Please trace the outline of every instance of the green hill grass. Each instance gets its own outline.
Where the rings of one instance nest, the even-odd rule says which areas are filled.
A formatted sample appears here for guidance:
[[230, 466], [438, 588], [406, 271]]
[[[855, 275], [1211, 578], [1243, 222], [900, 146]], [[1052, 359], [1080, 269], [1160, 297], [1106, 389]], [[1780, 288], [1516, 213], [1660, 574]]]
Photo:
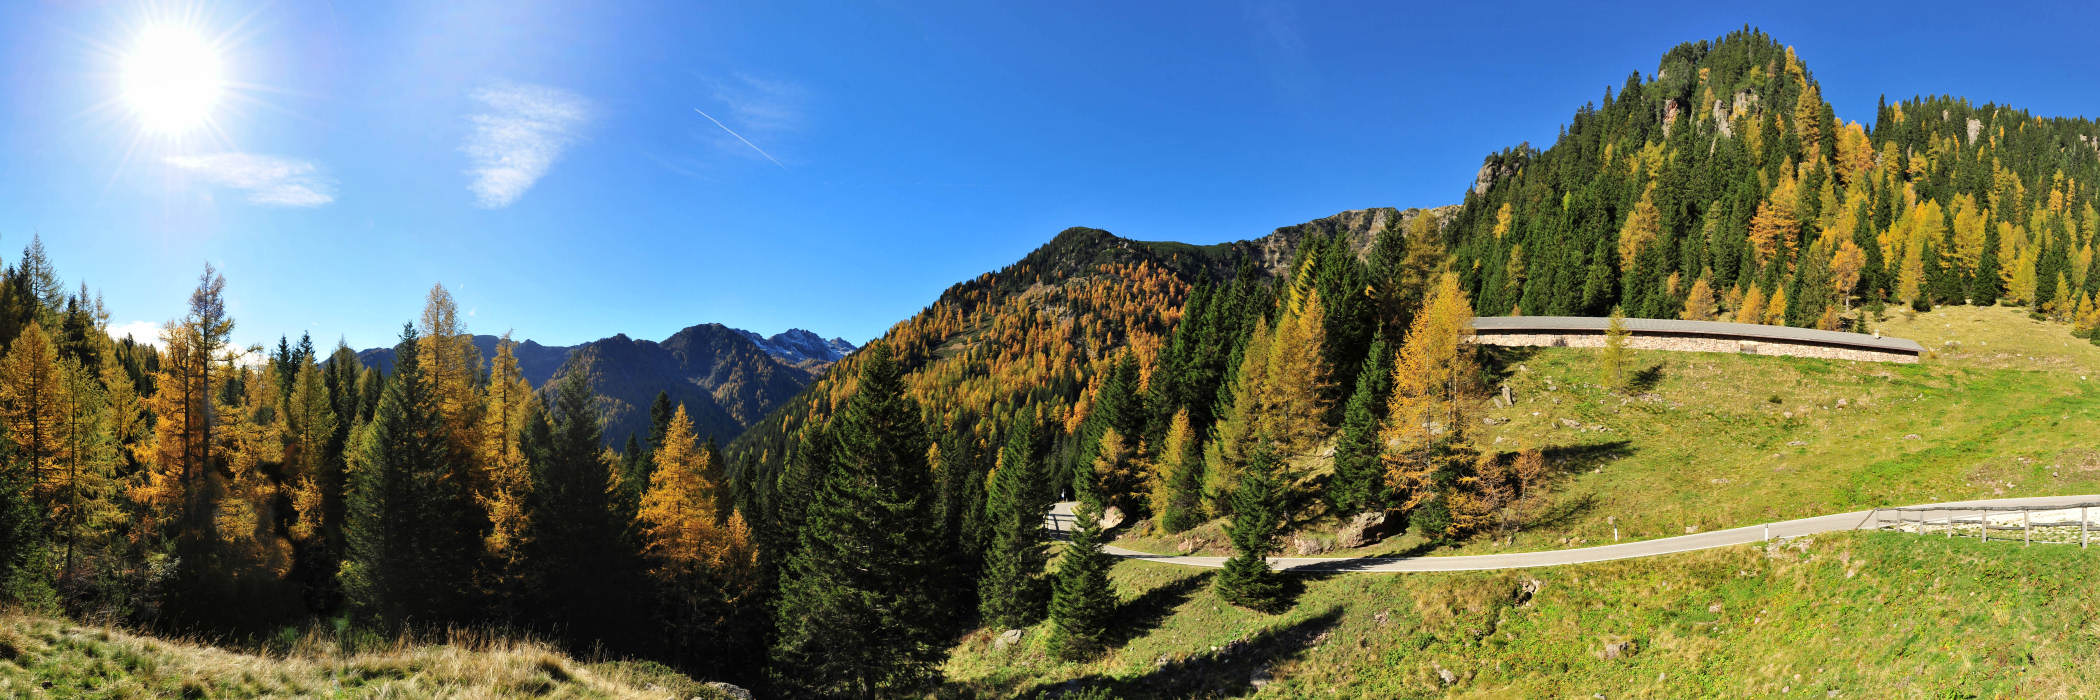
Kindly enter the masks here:
[[[1930, 350], [1921, 364], [1905, 365], [1706, 353], [1632, 352], [1638, 386], [1624, 393], [1605, 390], [1595, 349], [1494, 349], [1516, 403], [1484, 414], [1499, 425], [1475, 427], [1488, 449], [1544, 448], [1556, 469], [1546, 501], [1520, 530], [1505, 538], [1477, 537], [1432, 553], [1483, 553], [1547, 549], [1612, 542], [1615, 526], [1621, 540], [1645, 539], [1872, 507], [1974, 498], [2100, 493], [2100, 348], [2072, 335], [2064, 324], [2034, 321], [2015, 308], [1952, 307], [1921, 314], [1894, 312], [1878, 326], [1885, 335], [1917, 339]], [[1421, 539], [1408, 535], [1340, 555], [1420, 551]], [[1125, 537], [1120, 545], [1151, 551], [1174, 551], [1187, 537]], [[1226, 545], [1215, 524], [1196, 532], [1204, 551], [1222, 553]], [[1305, 528], [1315, 533], [1332, 529], [1333, 522], [1314, 521]]]
[[2100, 553], [2069, 546], [1951, 540], [1887, 532], [1860, 532], [1654, 558], [1534, 570], [1454, 574], [1354, 574], [1305, 579], [1291, 610], [1274, 616], [1223, 604], [1212, 592], [1209, 570], [1138, 561], [1122, 561], [1111, 573], [1123, 601], [1121, 643], [1101, 659], [1060, 664], [1043, 650], [1044, 626], [1029, 629], [1020, 642], [1001, 649], [994, 630], [979, 630], [954, 648], [945, 668], [952, 697], [1434, 697], [1911, 697], [2067, 696], [2100, 686], [2100, 587], [2086, 581]]
[[345, 642], [322, 634], [287, 640], [274, 651], [245, 653], [199, 643], [162, 639], [40, 616], [16, 613], [0, 615], [0, 697], [206, 698], [359, 697], [418, 698], [548, 697], [553, 698], [715, 698], [716, 690], [657, 664], [628, 662], [585, 663], [531, 643], [489, 639], [465, 632], [438, 644], [400, 640], [373, 644], [371, 649], [351, 650]]

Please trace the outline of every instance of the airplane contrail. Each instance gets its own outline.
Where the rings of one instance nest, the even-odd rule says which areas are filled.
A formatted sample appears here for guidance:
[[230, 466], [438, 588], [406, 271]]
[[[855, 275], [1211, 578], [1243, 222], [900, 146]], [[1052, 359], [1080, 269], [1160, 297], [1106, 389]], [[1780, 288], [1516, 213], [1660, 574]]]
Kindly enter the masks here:
[[765, 151], [718, 120], [696, 107], [694, 110], [737, 139], [782, 169], [786, 169], [786, 166]]

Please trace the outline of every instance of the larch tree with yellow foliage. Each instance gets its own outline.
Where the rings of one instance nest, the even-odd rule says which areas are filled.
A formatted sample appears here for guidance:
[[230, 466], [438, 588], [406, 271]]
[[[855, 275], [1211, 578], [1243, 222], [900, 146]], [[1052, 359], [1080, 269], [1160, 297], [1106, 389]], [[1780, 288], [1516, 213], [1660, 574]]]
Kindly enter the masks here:
[[[472, 462], [480, 446], [482, 400], [478, 394], [477, 383], [481, 360], [469, 334], [459, 324], [455, 301], [443, 284], [436, 284], [429, 292], [418, 328], [420, 335], [416, 350], [422, 363], [425, 378], [430, 384], [446, 429], [447, 440], [455, 454]], [[486, 465], [473, 464], [471, 488], [476, 493], [487, 493]]]
[[1381, 437], [1387, 448], [1384, 457], [1387, 484], [1397, 492], [1401, 508], [1434, 536], [1446, 533], [1451, 523], [1449, 507], [1438, 498], [1463, 467], [1456, 456], [1467, 442], [1466, 428], [1478, 394], [1478, 367], [1471, 341], [1473, 317], [1470, 304], [1454, 275], [1447, 274], [1437, 283], [1411, 328], [1396, 361], [1386, 427]]
[[1702, 276], [1694, 281], [1687, 295], [1685, 305], [1679, 316], [1682, 320], [1707, 321], [1714, 320], [1717, 308], [1713, 290], [1706, 277]]
[[658, 588], [669, 643], [683, 655], [692, 655], [705, 639], [723, 636], [717, 633], [733, 623], [740, 603], [753, 593], [757, 563], [751, 533], [740, 513], [718, 511], [720, 485], [710, 478], [717, 456], [698, 444], [690, 418], [682, 404], [674, 412], [654, 457], [655, 463], [637, 515], [642, 550]]
[[1323, 326], [1325, 307], [1317, 292], [1306, 288], [1301, 295], [1294, 292], [1275, 328], [1266, 353], [1263, 380], [1257, 387], [1257, 438], [1267, 438], [1286, 458], [1310, 451], [1326, 436], [1330, 370], [1323, 359], [1326, 340]]
[[58, 473], [61, 449], [60, 425], [64, 417], [62, 396], [66, 390], [65, 376], [58, 361], [56, 348], [39, 323], [31, 321], [0, 360], [0, 413], [6, 420], [7, 436], [17, 452], [35, 501], [49, 503], [53, 476]]
[[514, 344], [507, 333], [497, 344], [485, 393], [485, 404], [480, 414], [482, 422], [478, 447], [478, 461], [487, 474], [485, 487], [474, 496], [487, 512], [491, 524], [484, 546], [500, 561], [509, 562], [516, 555], [516, 545], [526, 528], [526, 504], [531, 482], [527, 460], [520, 448], [519, 436], [539, 404], [515, 357]]

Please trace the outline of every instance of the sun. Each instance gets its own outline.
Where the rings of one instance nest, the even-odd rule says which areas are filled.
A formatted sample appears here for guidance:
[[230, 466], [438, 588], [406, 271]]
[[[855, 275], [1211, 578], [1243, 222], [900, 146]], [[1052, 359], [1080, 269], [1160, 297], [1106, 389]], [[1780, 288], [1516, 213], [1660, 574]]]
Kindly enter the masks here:
[[221, 49], [194, 29], [177, 25], [152, 25], [144, 28], [122, 60], [121, 97], [145, 132], [168, 137], [180, 137], [207, 125], [226, 90]]

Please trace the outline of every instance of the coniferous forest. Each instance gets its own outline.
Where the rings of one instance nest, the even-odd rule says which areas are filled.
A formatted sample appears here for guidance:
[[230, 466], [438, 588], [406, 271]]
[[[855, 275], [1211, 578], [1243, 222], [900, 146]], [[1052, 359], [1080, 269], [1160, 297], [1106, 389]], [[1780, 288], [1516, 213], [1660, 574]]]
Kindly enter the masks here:
[[[1748, 29], [1677, 48], [1577, 112], [1550, 147], [1518, 146], [1489, 156], [1458, 204], [1285, 229], [1262, 241], [1201, 246], [1133, 241], [1094, 229], [1069, 229], [1012, 266], [957, 284], [736, 438], [719, 445], [665, 394], [639, 440], [609, 436], [585, 366], [533, 387], [506, 342], [483, 359], [443, 285], [402, 328], [388, 372], [362, 366], [352, 349], [285, 337], [273, 347], [235, 347], [227, 301], [240, 279], [205, 265], [183, 313], [150, 339], [109, 337], [110, 310], [85, 285], [71, 289], [36, 240], [8, 265], [0, 289], [0, 593], [19, 604], [156, 630], [248, 643], [311, 626], [376, 633], [486, 626], [800, 697], [888, 697], [935, 688], [946, 651], [966, 631], [1049, 624], [1058, 656], [1084, 659], [1113, 643], [1103, 515], [1176, 533], [1221, 520], [1237, 553], [1212, 581], [1222, 598], [1252, 610], [1277, 609], [1289, 588], [1267, 563], [1288, 523], [1377, 512], [1444, 542], [1512, 528], [1542, 487], [1539, 451], [1473, 440], [1492, 362], [1465, 342], [1472, 317], [1516, 314], [1680, 318], [1865, 331], [1883, 308], [2011, 305], [2100, 339], [2099, 125], [1941, 96], [1884, 101], [1868, 123], [1840, 120], [1793, 49]], [[1042, 529], [1055, 502], [1077, 502], [1078, 528], [1064, 539]], [[1331, 469], [1308, 474], [1304, 457], [1331, 452]]]

